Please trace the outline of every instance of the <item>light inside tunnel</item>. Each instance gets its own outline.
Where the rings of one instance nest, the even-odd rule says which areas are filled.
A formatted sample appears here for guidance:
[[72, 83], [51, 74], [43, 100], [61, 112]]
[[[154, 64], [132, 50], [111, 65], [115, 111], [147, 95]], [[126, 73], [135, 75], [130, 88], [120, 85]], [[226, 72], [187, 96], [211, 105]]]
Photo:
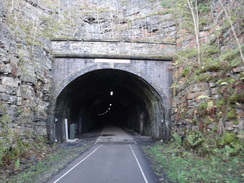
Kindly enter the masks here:
[[[110, 107], [103, 113], [98, 114], [98, 116], [102, 116], [109, 112], [111, 109]], [[109, 104], [109, 106], [112, 106], [112, 104]]]
[[56, 124], [56, 137], [59, 142], [63, 142], [65, 138], [63, 121], [67, 118], [69, 125], [75, 124], [76, 128], [75, 136], [79, 138], [83, 134], [93, 130], [98, 129], [106, 125], [111, 125], [111, 124], [130, 129], [141, 134], [157, 138], [161, 138], [163, 133], [163, 125], [161, 121], [164, 117], [164, 111], [162, 98], [160, 96], [153, 87], [140, 77], [125, 71], [113, 69], [103, 69], [97, 70], [85, 74], [72, 81], [60, 94], [57, 98], [55, 116], [58, 120]]

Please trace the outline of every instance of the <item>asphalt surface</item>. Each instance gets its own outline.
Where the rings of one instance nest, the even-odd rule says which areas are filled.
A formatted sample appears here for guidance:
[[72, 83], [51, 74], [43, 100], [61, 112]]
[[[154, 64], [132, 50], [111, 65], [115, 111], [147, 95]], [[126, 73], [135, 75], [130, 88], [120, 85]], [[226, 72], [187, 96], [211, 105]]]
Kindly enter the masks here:
[[131, 136], [130, 136], [121, 129], [117, 127], [112, 126], [104, 128], [104, 129], [101, 135], [96, 142], [90, 149], [86, 151], [79, 157], [50, 179], [47, 183], [157, 183], [158, 181], [146, 159], [138, 146]]

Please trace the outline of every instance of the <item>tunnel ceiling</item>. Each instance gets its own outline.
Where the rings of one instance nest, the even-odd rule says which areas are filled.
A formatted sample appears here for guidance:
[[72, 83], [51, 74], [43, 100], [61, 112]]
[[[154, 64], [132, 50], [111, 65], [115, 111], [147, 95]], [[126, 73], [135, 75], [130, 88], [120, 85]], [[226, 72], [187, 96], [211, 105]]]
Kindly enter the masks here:
[[[71, 105], [75, 105], [77, 106], [86, 104], [101, 111], [96, 112], [102, 112], [104, 107], [106, 108], [108, 104], [112, 103], [120, 105], [124, 107], [131, 105], [134, 103], [151, 101], [153, 96], [154, 99], [156, 93], [154, 89], [142, 79], [130, 73], [124, 71], [109, 69], [104, 70], [99, 70], [90, 72], [80, 77], [68, 85], [59, 96], [58, 101], [60, 100], [68, 102]], [[109, 95], [112, 90], [113, 92], [113, 96]]]

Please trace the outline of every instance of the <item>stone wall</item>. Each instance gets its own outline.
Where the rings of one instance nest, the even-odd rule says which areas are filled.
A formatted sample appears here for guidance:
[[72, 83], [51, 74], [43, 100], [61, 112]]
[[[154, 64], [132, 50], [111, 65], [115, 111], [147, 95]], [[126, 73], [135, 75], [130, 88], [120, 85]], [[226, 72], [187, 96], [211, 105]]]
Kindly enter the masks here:
[[88, 0], [84, 1], [76, 0], [62, 0], [60, 6], [62, 7], [56, 6], [57, 12], [59, 12], [57, 24], [62, 24], [62, 30], [53, 36], [56, 38], [69, 38], [85, 40], [97, 39], [108, 40], [141, 40], [154, 42], [157, 41], [175, 43], [176, 24], [172, 16], [160, 5], [160, 1], [142, 0], [108, 0], [104, 1], [98, 0]]
[[[2, 136], [15, 132], [28, 138], [30, 137], [45, 136], [47, 135], [46, 126], [48, 115], [48, 109], [50, 101], [51, 92], [51, 74], [50, 72], [52, 68], [51, 61], [51, 57], [49, 45], [49, 40], [42, 37], [37, 37], [41, 35], [34, 35], [37, 31], [35, 27], [28, 31], [27, 27], [33, 27], [33, 20], [35, 17], [33, 14], [43, 11], [43, 9], [28, 1], [18, 1], [11, 5], [11, 1], [4, 1], [0, 0], [0, 5], [0, 84], [0, 136]], [[34, 31], [31, 35], [29, 31]]]
[[176, 51], [176, 47], [175, 44], [166, 43], [162, 42], [154, 42], [156, 43], [148, 42], [140, 42], [118, 41], [96, 40], [79, 41], [75, 40], [52, 40], [52, 47], [54, 56], [58, 56], [63, 55], [64, 58], [66, 54], [68, 57], [69, 55], [74, 57], [77, 56], [91, 56], [91, 55], [100, 57], [104, 56], [105, 57], [111, 56], [110, 57], [116, 56], [114, 57], [147, 57], [152, 59], [165, 60], [172, 60], [173, 57]]
[[[200, 26], [199, 38], [201, 47], [201, 65], [197, 61], [198, 55], [196, 50], [197, 45], [194, 32], [194, 28], [188, 24], [189, 28], [184, 25], [187, 21], [180, 22], [177, 32], [177, 46], [178, 50], [174, 66], [174, 80], [173, 89], [174, 97], [172, 107], [172, 133], [178, 132], [183, 137], [189, 131], [198, 131], [222, 134], [226, 132], [235, 132], [240, 138], [243, 132], [244, 118], [244, 114], [243, 110], [244, 106], [244, 77], [243, 79], [244, 71], [243, 60], [241, 59], [236, 40], [229, 21], [219, 1], [212, 1], [205, 6], [209, 8], [206, 12], [201, 12], [200, 17], [200, 23], [204, 18], [205, 23]], [[236, 1], [222, 1], [225, 7], [233, 24], [233, 27], [240, 43], [243, 44], [243, 1], [234, 0]], [[192, 16], [187, 17], [192, 21]], [[187, 18], [182, 16], [181, 19]]]

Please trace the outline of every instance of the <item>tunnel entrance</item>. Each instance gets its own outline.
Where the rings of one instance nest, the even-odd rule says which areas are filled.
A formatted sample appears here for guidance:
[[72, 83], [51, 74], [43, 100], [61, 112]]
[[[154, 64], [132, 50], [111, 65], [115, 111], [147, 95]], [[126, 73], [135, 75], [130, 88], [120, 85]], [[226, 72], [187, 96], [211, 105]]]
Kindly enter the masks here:
[[82, 75], [74, 80], [64, 88], [57, 98], [55, 108], [55, 128], [56, 130], [55, 135], [58, 142], [62, 142], [66, 140], [65, 131], [65, 121], [67, 121], [70, 129], [71, 125], [76, 130], [75, 137], [79, 138], [83, 134], [102, 127], [106, 125], [115, 125], [128, 128], [143, 135], [151, 136], [155, 138], [163, 138], [164, 134], [164, 127], [162, 121], [164, 118], [164, 114], [163, 99], [151, 85], [139, 76], [128, 72], [116, 69], [99, 69]]

